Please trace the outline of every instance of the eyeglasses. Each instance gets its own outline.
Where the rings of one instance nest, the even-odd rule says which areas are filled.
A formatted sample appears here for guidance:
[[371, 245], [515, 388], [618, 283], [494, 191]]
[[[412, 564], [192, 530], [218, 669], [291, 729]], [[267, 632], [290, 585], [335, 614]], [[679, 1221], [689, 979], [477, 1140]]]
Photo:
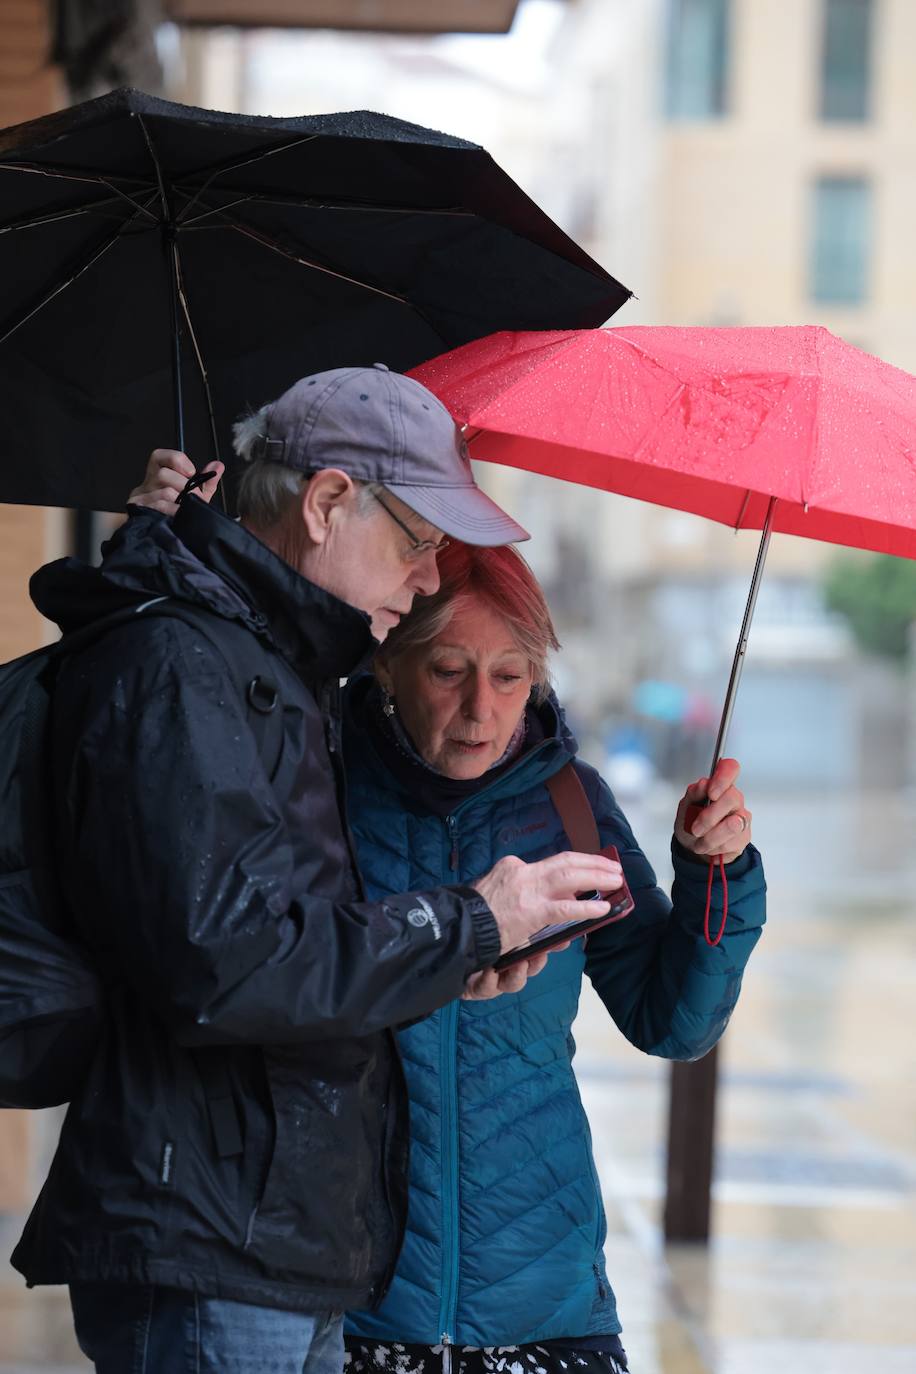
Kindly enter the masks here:
[[372, 495], [398, 527], [405, 533], [410, 542], [410, 547], [404, 555], [405, 560], [411, 562], [417, 560], [428, 552], [439, 553], [449, 545], [449, 539], [444, 537], [438, 541], [428, 540], [419, 540], [410, 528], [391, 508], [378, 493], [373, 491]]

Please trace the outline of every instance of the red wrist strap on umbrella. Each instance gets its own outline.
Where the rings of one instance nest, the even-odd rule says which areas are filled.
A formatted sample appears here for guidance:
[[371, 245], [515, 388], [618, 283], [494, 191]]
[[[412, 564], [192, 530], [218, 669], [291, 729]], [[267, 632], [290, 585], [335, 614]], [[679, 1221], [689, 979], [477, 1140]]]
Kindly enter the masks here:
[[[711, 947], [718, 945], [723, 935], [727, 919], [728, 909], [728, 886], [723, 856], [721, 854], [710, 858], [704, 917], [704, 936], [707, 944]], [[719, 929], [714, 939], [710, 937], [710, 930], [709, 926], [713, 881], [716, 869], [717, 864], [722, 882], [722, 914]]]
[[[724, 933], [728, 912], [728, 885], [723, 855], [719, 854], [709, 858], [709, 866], [704, 917], [704, 936], [708, 946], [713, 947], [719, 944]], [[723, 898], [721, 922], [715, 938], [710, 937], [710, 918], [713, 884], [717, 865], [721, 877]], [[693, 824], [702, 811], [703, 807], [693, 804], [686, 809], [684, 820], [684, 828], [691, 834]]]

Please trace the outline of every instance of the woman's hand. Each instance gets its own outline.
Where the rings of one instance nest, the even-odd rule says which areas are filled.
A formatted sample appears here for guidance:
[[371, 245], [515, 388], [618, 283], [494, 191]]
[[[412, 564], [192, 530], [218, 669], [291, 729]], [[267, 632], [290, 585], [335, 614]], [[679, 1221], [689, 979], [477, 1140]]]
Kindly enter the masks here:
[[522, 960], [498, 971], [492, 968], [484, 970], [472, 975], [467, 981], [462, 1000], [487, 1000], [505, 993], [520, 991], [525, 985], [529, 977], [533, 977], [545, 967], [548, 957], [548, 953], [542, 953], [527, 960]]
[[[726, 864], [739, 857], [751, 840], [751, 813], [746, 809], [743, 794], [735, 785], [741, 768], [735, 759], [721, 759], [711, 780], [703, 777], [688, 787], [678, 806], [675, 822], [675, 836], [682, 846], [701, 858], [711, 858], [721, 854]], [[697, 805], [702, 807], [689, 832], [685, 827], [685, 817], [688, 807]], [[708, 799], [709, 805], [701, 806]]]
[[[143, 483], [131, 491], [127, 503], [153, 509], [172, 517], [178, 510], [177, 500], [189, 479], [195, 475], [196, 470], [192, 461], [183, 453], [176, 450], [159, 448], [154, 450], [149, 457]], [[208, 463], [208, 470], [215, 475], [193, 493], [207, 502], [213, 497], [224, 471], [224, 464], [215, 460]]]

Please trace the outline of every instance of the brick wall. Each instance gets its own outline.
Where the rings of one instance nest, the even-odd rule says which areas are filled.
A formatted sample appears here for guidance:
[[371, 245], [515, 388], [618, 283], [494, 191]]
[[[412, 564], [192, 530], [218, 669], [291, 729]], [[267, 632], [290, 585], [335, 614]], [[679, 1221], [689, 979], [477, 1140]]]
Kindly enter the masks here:
[[[48, 62], [51, 40], [50, 7], [46, 0], [0, 0], [0, 127], [36, 118], [67, 103], [59, 72]], [[59, 517], [40, 509], [0, 506], [0, 662], [41, 644], [48, 630], [27, 599], [28, 575], [49, 556], [54, 556]], [[31, 1117], [25, 1113], [0, 1112], [0, 1212], [25, 1206], [30, 1183], [29, 1154], [34, 1145]]]
[[4, 662], [45, 642], [53, 631], [34, 609], [28, 597], [27, 585], [30, 574], [46, 560], [63, 552], [62, 541], [54, 537], [61, 519], [40, 508], [8, 506], [0, 506], [0, 662]]
[[49, 56], [52, 39], [50, 6], [46, 0], [0, 0], [0, 127], [36, 118], [63, 105], [66, 101], [59, 72], [50, 64]]
[[[51, 10], [48, 0], [0, 0], [0, 127], [36, 118], [66, 104], [66, 95], [60, 73], [50, 62], [52, 39]], [[49, 534], [53, 519], [41, 509], [0, 506], [0, 662], [24, 652], [41, 643], [46, 634], [44, 623], [31, 606], [27, 594], [28, 575], [55, 550], [49, 546]]]

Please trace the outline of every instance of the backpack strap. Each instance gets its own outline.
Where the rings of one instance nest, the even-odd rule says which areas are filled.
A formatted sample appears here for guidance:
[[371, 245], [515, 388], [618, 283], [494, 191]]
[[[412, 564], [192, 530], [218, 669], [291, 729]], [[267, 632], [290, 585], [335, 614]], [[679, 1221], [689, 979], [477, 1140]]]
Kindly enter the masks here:
[[[108, 631], [126, 624], [140, 616], [157, 616], [180, 620], [201, 632], [222, 659], [231, 676], [239, 700], [244, 701], [248, 722], [255, 736], [267, 776], [273, 782], [282, 752], [283, 732], [283, 713], [272, 660], [276, 654], [250, 629], [204, 608], [166, 596], [160, 596], [122, 608], [66, 634], [49, 648], [54, 673], [63, 657], [81, 650], [103, 637]], [[44, 720], [40, 707], [36, 703], [35, 718]]]
[[[217, 652], [231, 676], [238, 699], [245, 703], [246, 715], [269, 779], [274, 780], [282, 754], [284, 729], [283, 712], [271, 650], [249, 628], [195, 605], [167, 597], [158, 597], [116, 612], [62, 638], [54, 648], [55, 658], [77, 651], [100, 637], [108, 630], [126, 623], [139, 615], [163, 617], [182, 621], [200, 632]], [[221, 1158], [239, 1155], [243, 1150], [243, 1138], [224, 1049], [220, 1047], [197, 1047], [192, 1052], [203, 1087], [216, 1151]], [[36, 703], [36, 712], [40, 716], [40, 704]]]
[[45, 731], [50, 699], [49, 685], [43, 672], [34, 678], [29, 686], [24, 706], [19, 748], [18, 772], [21, 780], [23, 816], [26, 822], [22, 832], [26, 850], [25, 857], [31, 869], [42, 907], [47, 913], [54, 909], [53, 883], [49, 879], [53, 869], [49, 837], [51, 833], [49, 788], [45, 785]]
[[[185, 602], [164, 599], [144, 607], [146, 613], [180, 620], [200, 631], [223, 660], [232, 678], [238, 698], [244, 701], [249, 725], [257, 741], [259, 752], [269, 779], [273, 782], [283, 750], [283, 711], [269, 649], [247, 627]], [[243, 1153], [244, 1141], [225, 1051], [221, 1046], [195, 1048], [192, 1053], [203, 1086], [215, 1149], [219, 1158], [229, 1158]]]
[[273, 661], [275, 655], [252, 630], [236, 622], [227, 620], [215, 613], [185, 602], [164, 598], [142, 608], [147, 614], [179, 620], [199, 630], [221, 657], [232, 678], [238, 699], [244, 702], [248, 723], [255, 737], [264, 767], [270, 782], [275, 779], [283, 747], [283, 711]]
[[599, 853], [602, 847], [595, 817], [579, 775], [570, 760], [546, 782], [554, 806], [562, 822], [567, 835], [574, 849], [583, 853]]
[[19, 744], [18, 769], [22, 789], [23, 837], [26, 857], [42, 909], [48, 919], [61, 904], [55, 876], [56, 864], [51, 837], [54, 832], [54, 812], [48, 780], [47, 733], [49, 711], [57, 673], [65, 657], [92, 644], [109, 630], [128, 622], [149, 606], [164, 599], [157, 597], [155, 601], [122, 607], [95, 621], [63, 634], [59, 640], [35, 652], [45, 657], [45, 664], [30, 682], [24, 704]]

